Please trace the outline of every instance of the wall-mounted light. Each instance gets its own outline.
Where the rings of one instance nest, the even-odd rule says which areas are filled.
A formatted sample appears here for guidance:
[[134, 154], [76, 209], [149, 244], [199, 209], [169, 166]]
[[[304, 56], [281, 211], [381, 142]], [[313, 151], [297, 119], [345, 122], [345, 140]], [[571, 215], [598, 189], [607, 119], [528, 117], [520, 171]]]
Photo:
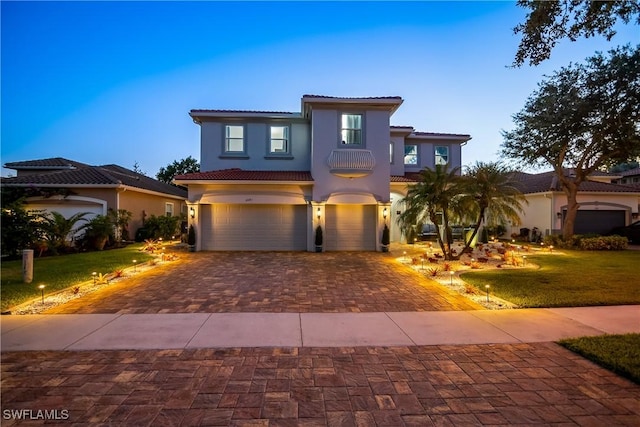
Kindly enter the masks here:
[[317, 212], [316, 214], [318, 219], [320, 219], [321, 215], [321, 209], [322, 208], [318, 207], [316, 212]]
[[562, 214], [561, 212], [557, 212], [557, 219], [560, 219], [558, 220], [562, 219]]
[[387, 211], [388, 213], [386, 206], [383, 210], [383, 219], [386, 219], [387, 217]]
[[632, 212], [632, 219], [635, 220], [639, 218], [639, 214], [638, 212], [634, 212], [633, 214]]
[[190, 216], [192, 219], [195, 218], [195, 209], [192, 207], [190, 207], [189, 212]]

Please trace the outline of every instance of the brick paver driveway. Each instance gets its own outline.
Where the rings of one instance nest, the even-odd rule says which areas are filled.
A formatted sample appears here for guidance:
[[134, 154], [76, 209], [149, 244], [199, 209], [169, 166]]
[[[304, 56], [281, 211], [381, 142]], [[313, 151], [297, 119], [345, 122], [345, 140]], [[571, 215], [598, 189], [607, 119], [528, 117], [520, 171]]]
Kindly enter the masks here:
[[51, 310], [49, 313], [132, 313], [257, 312], [379, 312], [457, 310], [468, 310], [482, 308], [467, 299], [433, 282], [399, 262], [389, 254], [348, 252], [340, 253], [269, 252], [203, 252], [194, 254], [182, 253], [180, 259], [165, 267], [160, 267], [108, 286], [103, 290]]
[[603, 425], [636, 426], [640, 424], [640, 387], [586, 361], [553, 343], [535, 344], [373, 348], [369, 347], [325, 348], [202, 349], [198, 350], [6, 353], [2, 355], [2, 411], [47, 410], [68, 411], [68, 420], [56, 425], [190, 426], [205, 425], [234, 426], [383, 426], [536, 425], [599, 426]]

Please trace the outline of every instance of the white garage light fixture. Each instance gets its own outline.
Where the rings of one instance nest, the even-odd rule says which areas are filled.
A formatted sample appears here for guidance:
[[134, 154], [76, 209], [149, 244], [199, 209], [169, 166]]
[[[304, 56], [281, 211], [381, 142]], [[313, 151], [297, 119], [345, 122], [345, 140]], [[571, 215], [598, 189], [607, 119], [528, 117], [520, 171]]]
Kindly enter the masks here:
[[317, 214], [316, 214], [318, 219], [320, 219], [321, 215], [321, 209], [319, 206], [317, 209]]
[[195, 209], [192, 207], [190, 207], [189, 212], [190, 216], [192, 219], [195, 218]]

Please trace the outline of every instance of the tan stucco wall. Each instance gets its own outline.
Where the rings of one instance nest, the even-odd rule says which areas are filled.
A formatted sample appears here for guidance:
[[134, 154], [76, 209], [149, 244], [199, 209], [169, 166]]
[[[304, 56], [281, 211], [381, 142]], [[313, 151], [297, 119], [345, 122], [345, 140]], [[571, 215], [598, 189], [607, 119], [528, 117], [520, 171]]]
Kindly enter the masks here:
[[159, 216], [165, 216], [165, 203], [173, 203], [173, 212], [174, 216], [179, 216], [186, 207], [186, 201], [177, 199], [127, 190], [119, 194], [120, 199], [119, 208], [128, 210], [132, 213], [132, 217], [129, 223], [129, 237], [134, 238], [136, 230], [142, 226], [143, 218], [143, 211], [147, 218], [152, 215]]

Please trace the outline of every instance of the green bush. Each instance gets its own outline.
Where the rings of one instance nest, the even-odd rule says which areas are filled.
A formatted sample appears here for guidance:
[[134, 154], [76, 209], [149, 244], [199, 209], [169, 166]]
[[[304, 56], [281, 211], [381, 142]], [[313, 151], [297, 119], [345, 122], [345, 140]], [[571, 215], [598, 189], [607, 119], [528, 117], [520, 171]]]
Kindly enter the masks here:
[[[166, 240], [170, 239], [179, 234], [179, 227], [181, 219], [179, 216], [159, 216], [151, 215], [145, 222], [143, 227], [146, 231], [147, 238], [162, 238]], [[136, 234], [136, 240], [138, 240], [138, 234], [140, 230]]]
[[585, 250], [599, 251], [606, 250], [623, 250], [627, 249], [628, 245], [628, 240], [626, 237], [616, 236], [597, 236], [599, 237], [582, 238], [579, 245], [580, 249]]

